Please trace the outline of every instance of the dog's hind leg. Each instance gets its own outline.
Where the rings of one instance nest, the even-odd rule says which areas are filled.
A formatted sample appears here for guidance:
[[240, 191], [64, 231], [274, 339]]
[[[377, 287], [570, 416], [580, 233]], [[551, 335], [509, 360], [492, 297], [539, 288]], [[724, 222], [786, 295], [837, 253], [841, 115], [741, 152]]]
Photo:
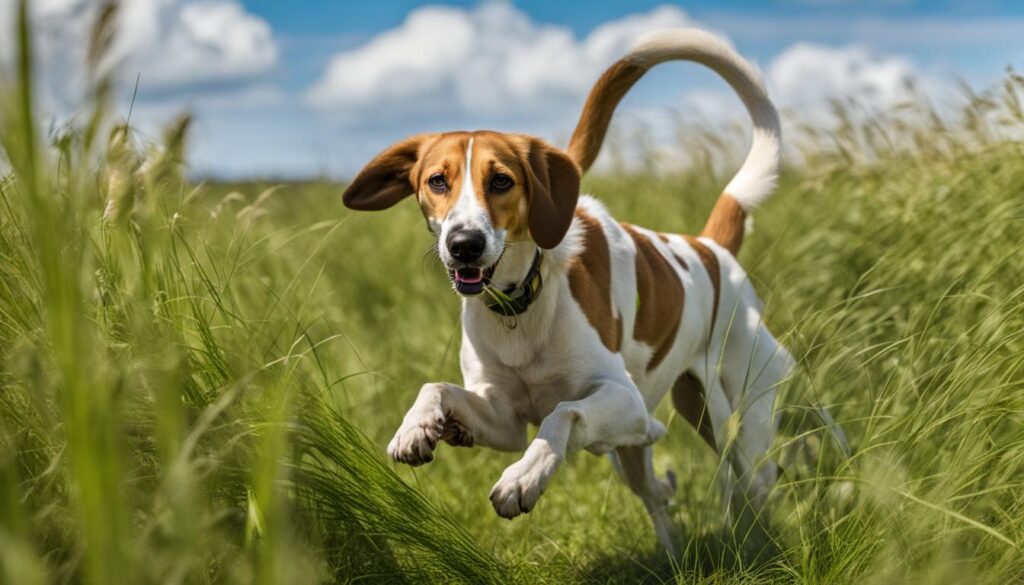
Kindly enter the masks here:
[[[719, 360], [718, 356], [706, 356], [697, 361], [705, 366], [693, 368], [693, 383], [703, 388], [703, 395], [706, 401], [706, 411], [704, 415], [710, 422], [711, 443], [721, 458], [717, 476], [718, 483], [721, 487], [723, 517], [726, 527], [732, 527], [732, 519], [736, 511], [734, 506], [736, 482], [730, 458], [730, 449], [734, 438], [729, 435], [732, 429], [730, 421], [733, 417], [733, 410], [721, 380], [716, 372], [716, 367]], [[701, 433], [703, 437], [706, 431]]]
[[712, 352], [698, 358], [683, 383], [674, 388], [676, 405], [688, 419], [687, 410], [693, 407], [680, 403], [685, 397], [684, 392], [693, 397], [696, 388], [702, 389], [701, 394], [706, 401], [701, 423], [710, 422], [709, 427], [697, 427], [704, 439], [708, 430], [713, 436], [712, 445], [721, 457], [717, 478], [721, 488], [723, 519], [726, 527], [742, 540], [758, 540], [764, 532], [758, 521], [768, 492], [774, 483], [775, 464], [764, 459], [774, 434], [771, 408], [773, 403], [774, 389], [767, 401], [769, 421], [763, 421], [765, 401], [757, 402], [754, 410], [744, 410], [733, 386], [726, 384], [724, 372], [728, 371], [727, 356]]
[[671, 535], [667, 508], [675, 489], [674, 481], [671, 475], [663, 479], [658, 478], [653, 469], [651, 446], [619, 447], [610, 456], [614, 466], [630, 489], [641, 498], [648, 513], [652, 520], [657, 538], [660, 544], [673, 559], [679, 558], [677, 549]]
[[746, 324], [737, 320], [726, 345], [722, 367], [722, 381], [733, 410], [733, 426], [728, 458], [735, 473], [738, 490], [733, 504], [739, 520], [739, 536], [755, 543], [765, 535], [765, 503], [777, 479], [778, 467], [768, 456], [778, 425], [778, 418], [775, 412], [775, 398], [779, 384], [788, 377], [793, 361], [788, 352], [774, 337], [764, 325], [756, 321]]
[[[718, 360], [703, 355], [694, 362], [703, 365], [683, 373], [674, 384], [672, 391], [672, 398], [675, 408], [694, 428], [706, 443], [719, 454], [725, 453], [728, 446], [727, 424], [732, 413], [732, 408], [725, 394], [724, 388], [715, 371]], [[735, 478], [731, 465], [727, 458], [722, 458], [716, 477], [721, 490], [722, 512], [725, 526], [730, 528], [732, 524]]]

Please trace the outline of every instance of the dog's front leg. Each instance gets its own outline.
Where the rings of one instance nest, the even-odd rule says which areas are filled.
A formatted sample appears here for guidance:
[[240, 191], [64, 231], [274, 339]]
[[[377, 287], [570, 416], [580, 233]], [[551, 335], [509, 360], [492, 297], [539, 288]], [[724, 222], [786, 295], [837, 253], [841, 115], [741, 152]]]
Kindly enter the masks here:
[[601, 380], [592, 394], [583, 399], [559, 403], [553, 411], [543, 419], [536, 437], [530, 444], [523, 457], [505, 470], [490, 494], [492, 504], [499, 515], [509, 519], [531, 510], [547, 486], [550, 479], [567, 454], [583, 448], [600, 453], [619, 447], [650, 444], [665, 430], [659, 424], [657, 428], [649, 427], [649, 417], [640, 393], [632, 384]]
[[471, 391], [449, 383], [428, 383], [422, 387], [416, 401], [405, 416], [403, 422], [388, 446], [388, 455], [396, 461], [409, 464], [414, 466], [429, 462], [433, 459], [433, 452], [440, 439], [457, 446], [467, 446], [480, 445], [503, 451], [521, 451], [526, 443], [526, 424], [517, 418], [501, 393], [485, 390]]

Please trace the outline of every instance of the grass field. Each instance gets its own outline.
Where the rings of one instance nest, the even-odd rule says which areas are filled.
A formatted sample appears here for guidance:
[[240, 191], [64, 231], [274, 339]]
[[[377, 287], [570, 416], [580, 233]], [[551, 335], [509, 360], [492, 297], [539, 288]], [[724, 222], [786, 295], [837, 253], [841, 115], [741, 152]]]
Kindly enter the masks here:
[[[681, 481], [673, 511], [684, 555], [676, 565], [660, 557], [642, 505], [615, 476], [607, 460], [582, 453], [569, 460], [532, 514], [509, 523], [493, 514], [486, 493], [516, 455], [441, 446], [434, 462], [416, 470], [387, 463], [383, 450], [422, 382], [458, 380], [459, 302], [429, 249], [432, 240], [412, 202], [382, 214], [357, 214], [342, 209], [338, 184], [196, 184], [185, 180], [188, 118], [171, 126], [159, 144], [146, 144], [105, 113], [105, 85], [98, 84], [95, 114], [52, 134], [42, 134], [27, 81], [31, 68], [24, 54], [18, 81], [5, 86], [0, 135], [11, 172], [0, 184], [0, 580], [9, 583], [82, 582], [408, 582], [1007, 583], [1024, 581], [1024, 245], [1024, 80], [1010, 73], [1004, 86], [968, 99], [960, 110], [939, 118], [922, 104], [880, 117], [837, 116], [837, 128], [794, 136], [803, 164], [790, 166], [740, 255], [767, 304], [769, 324], [801, 364], [779, 405], [786, 430], [774, 451], [787, 470], [773, 496], [772, 550], [748, 563], [722, 527], [714, 481], [719, 460], [667, 406], [658, 412], [670, 433], [656, 449], [656, 467], [675, 469]], [[659, 230], [695, 233], [728, 176], [699, 166], [673, 172], [627, 171], [590, 175], [584, 183], [621, 218]], [[806, 411], [813, 404], [828, 404], [852, 439], [854, 455], [843, 460]], [[743, 151], [695, 139], [686, 146], [714, 160]]]

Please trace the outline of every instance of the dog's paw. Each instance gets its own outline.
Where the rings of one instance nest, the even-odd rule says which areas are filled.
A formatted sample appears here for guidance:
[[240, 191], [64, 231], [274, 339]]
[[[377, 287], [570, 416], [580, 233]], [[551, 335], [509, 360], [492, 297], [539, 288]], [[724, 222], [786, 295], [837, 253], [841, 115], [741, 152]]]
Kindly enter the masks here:
[[499, 516], [509, 519], [531, 511], [546, 488], [550, 479], [562, 459], [545, 444], [542, 448], [534, 449], [532, 445], [522, 459], [505, 469], [500, 479], [491, 490], [489, 497], [495, 510]]
[[387, 451], [389, 455], [394, 461], [416, 466], [432, 461], [433, 453], [443, 432], [445, 422], [443, 412], [439, 409], [434, 409], [412, 419], [406, 418], [389, 444]]

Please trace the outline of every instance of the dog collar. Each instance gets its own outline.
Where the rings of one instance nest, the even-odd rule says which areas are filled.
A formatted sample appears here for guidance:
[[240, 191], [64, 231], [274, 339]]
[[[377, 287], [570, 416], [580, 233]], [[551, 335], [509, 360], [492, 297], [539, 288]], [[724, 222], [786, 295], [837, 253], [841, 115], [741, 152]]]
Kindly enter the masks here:
[[511, 285], [503, 291], [495, 291], [489, 287], [485, 289], [486, 298], [483, 299], [485, 306], [491, 311], [504, 317], [513, 317], [523, 313], [538, 296], [542, 288], [543, 282], [540, 270], [542, 255], [541, 250], [538, 246], [531, 266], [521, 283]]

